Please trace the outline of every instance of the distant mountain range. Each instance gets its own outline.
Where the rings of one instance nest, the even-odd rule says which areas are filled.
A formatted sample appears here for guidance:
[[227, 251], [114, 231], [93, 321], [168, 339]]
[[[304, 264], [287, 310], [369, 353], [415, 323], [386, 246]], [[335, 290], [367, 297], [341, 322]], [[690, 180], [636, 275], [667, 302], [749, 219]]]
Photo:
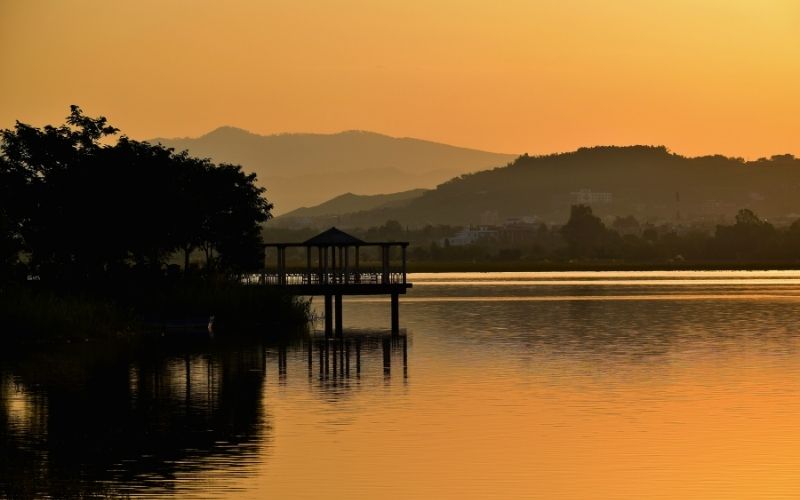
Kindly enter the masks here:
[[262, 136], [235, 127], [221, 127], [198, 138], [157, 138], [147, 140], [180, 150], [188, 150], [193, 156], [208, 157], [215, 161], [241, 164], [246, 170], [257, 173], [259, 182], [268, 189], [267, 198], [275, 204], [274, 214], [284, 214], [298, 208], [318, 204], [342, 193], [357, 193], [364, 195], [400, 192], [420, 188], [431, 188], [457, 175], [506, 164], [514, 159], [516, 155], [492, 153], [410, 138], [396, 138], [370, 132], [352, 131], [330, 134], [285, 134]]
[[340, 215], [373, 210], [395, 208], [404, 206], [429, 191], [425, 189], [415, 189], [398, 193], [371, 195], [358, 195], [351, 193], [346, 193], [314, 207], [297, 209], [281, 216], [279, 220], [290, 225], [304, 224], [312, 219], [328, 219], [333, 220]]
[[[398, 220], [402, 225], [499, 223], [509, 218], [533, 217], [547, 223], [560, 224], [566, 222], [571, 204], [589, 204], [602, 217], [634, 215], [641, 221], [662, 222], [701, 222], [714, 223], [731, 219], [740, 208], [750, 208], [762, 217], [782, 219], [787, 222], [800, 217], [800, 161], [789, 154], [749, 162], [717, 155], [691, 158], [671, 153], [664, 147], [632, 146], [582, 148], [574, 152], [533, 157], [522, 156], [507, 166], [460, 176], [421, 194], [394, 205], [386, 205], [346, 212], [346, 205], [332, 203], [325, 209], [317, 207], [305, 214], [325, 214], [315, 222], [323, 226], [335, 214], [338, 227], [368, 227], [382, 224], [391, 219]], [[342, 210], [333, 214], [332, 206]]]

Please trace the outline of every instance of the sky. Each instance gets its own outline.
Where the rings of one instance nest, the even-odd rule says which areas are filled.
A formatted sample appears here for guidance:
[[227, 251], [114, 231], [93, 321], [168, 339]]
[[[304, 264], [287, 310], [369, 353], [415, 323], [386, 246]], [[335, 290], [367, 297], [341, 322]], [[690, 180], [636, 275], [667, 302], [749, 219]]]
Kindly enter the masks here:
[[34, 125], [63, 122], [70, 104], [79, 104], [90, 116], [103, 115], [132, 138], [197, 136], [226, 124], [259, 133], [308, 132], [328, 133], [358, 129], [507, 153], [550, 153], [594, 145], [659, 144], [686, 155], [721, 154], [751, 158], [781, 153], [800, 154], [800, 3], [796, 0], [339, 0], [265, 0], [75, 1], [0, 0], [0, 128], [12, 127], [16, 119]]

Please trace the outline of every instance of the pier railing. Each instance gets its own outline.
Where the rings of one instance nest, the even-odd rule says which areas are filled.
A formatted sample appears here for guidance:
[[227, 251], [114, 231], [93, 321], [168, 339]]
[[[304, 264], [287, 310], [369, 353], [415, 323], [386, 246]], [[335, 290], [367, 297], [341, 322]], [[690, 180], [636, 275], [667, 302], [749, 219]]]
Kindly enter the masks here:
[[329, 271], [324, 273], [303, 271], [285, 272], [281, 273], [275, 272], [265, 272], [258, 274], [251, 274], [244, 277], [245, 284], [306, 286], [323, 285], [387, 285], [406, 284], [406, 274], [398, 271], [390, 271], [385, 273], [381, 270], [361, 270], [357, 272]]

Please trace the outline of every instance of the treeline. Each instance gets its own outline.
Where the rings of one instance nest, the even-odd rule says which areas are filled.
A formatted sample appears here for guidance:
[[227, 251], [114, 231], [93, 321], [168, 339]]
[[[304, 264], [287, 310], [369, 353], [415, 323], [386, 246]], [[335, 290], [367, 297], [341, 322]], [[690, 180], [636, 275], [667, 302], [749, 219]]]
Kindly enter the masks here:
[[[511, 241], [501, 235], [483, 238], [469, 245], [450, 245], [450, 239], [463, 227], [444, 225], [429, 225], [418, 228], [406, 228], [396, 221], [365, 229], [347, 229], [350, 233], [368, 241], [410, 241], [408, 255], [411, 268], [428, 270], [466, 268], [483, 265], [493, 268], [512, 270], [530, 268], [603, 268], [607, 266], [658, 267], [704, 266], [715, 267], [756, 267], [771, 264], [800, 265], [800, 219], [789, 226], [776, 227], [748, 209], [739, 210], [733, 225], [700, 226], [642, 223], [632, 216], [616, 217], [608, 226], [586, 205], [573, 205], [566, 224], [549, 226], [540, 224], [516, 233]], [[303, 241], [319, 231], [309, 228], [297, 230], [270, 228], [265, 231], [265, 238], [274, 241]], [[296, 264], [304, 264], [301, 258]]]
[[426, 246], [416, 246], [410, 250], [410, 257], [419, 262], [469, 262], [542, 263], [570, 265], [613, 263], [681, 266], [681, 263], [708, 264], [718, 266], [755, 266], [771, 263], [800, 263], [800, 219], [785, 227], [776, 227], [748, 209], [742, 209], [736, 214], [735, 223], [728, 225], [718, 225], [714, 228], [684, 227], [667, 224], [656, 226], [639, 222], [633, 216], [617, 217], [609, 228], [585, 205], [573, 205], [568, 222], [562, 226], [540, 226], [522, 241], [511, 243], [488, 239], [464, 246], [449, 246], [447, 240], [432, 241]]
[[775, 261], [800, 261], [800, 219], [787, 227], [777, 228], [748, 209], [739, 210], [732, 225], [718, 225], [711, 231], [666, 225], [662, 226], [641, 225], [633, 217], [617, 218], [611, 228], [606, 227], [588, 206], [572, 206], [570, 219], [560, 230], [566, 245], [563, 251], [571, 258], [618, 259], [637, 261], [725, 261], [739, 263], [757, 263]]
[[[270, 218], [271, 203], [264, 197], [265, 189], [256, 185], [256, 175], [244, 172], [239, 165], [218, 164], [158, 145], [135, 141], [123, 135], [103, 117], [87, 117], [74, 105], [64, 125], [39, 128], [18, 122], [14, 128], [0, 131], [0, 318], [4, 318], [2, 341], [28, 342], [117, 338], [152, 333], [160, 337], [170, 325], [199, 325], [199, 332], [205, 335], [210, 316], [216, 331], [278, 335], [307, 325], [310, 315], [308, 303], [281, 292], [242, 284], [240, 274], [263, 266], [262, 223]], [[189, 261], [191, 253], [203, 255], [199, 266]]]
[[119, 131], [103, 117], [86, 117], [79, 107], [73, 105], [64, 125], [39, 128], [17, 122], [14, 128], [0, 131], [0, 279], [14, 281], [33, 276], [45, 282], [77, 284], [137, 273], [163, 274], [170, 258], [179, 252], [183, 257], [184, 270], [188, 267], [190, 254], [196, 249], [203, 250], [205, 269], [220, 272], [237, 272], [260, 267], [262, 255], [260, 225], [269, 218], [272, 206], [264, 196], [265, 189], [256, 185], [256, 175], [245, 173], [239, 165], [217, 164], [160, 146], [132, 140], [124, 135], [113, 140]]

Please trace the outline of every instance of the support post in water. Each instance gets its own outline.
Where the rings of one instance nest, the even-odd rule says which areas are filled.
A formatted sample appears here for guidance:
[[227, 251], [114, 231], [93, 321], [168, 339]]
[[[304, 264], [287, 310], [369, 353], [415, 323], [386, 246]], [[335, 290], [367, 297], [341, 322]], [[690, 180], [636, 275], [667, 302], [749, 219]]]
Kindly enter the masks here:
[[335, 335], [338, 337], [342, 337], [343, 333], [342, 302], [342, 295], [338, 293], [335, 297]]
[[333, 326], [332, 322], [333, 318], [332, 303], [332, 295], [326, 293], [325, 298], [325, 333], [326, 337], [330, 337], [332, 334]]

